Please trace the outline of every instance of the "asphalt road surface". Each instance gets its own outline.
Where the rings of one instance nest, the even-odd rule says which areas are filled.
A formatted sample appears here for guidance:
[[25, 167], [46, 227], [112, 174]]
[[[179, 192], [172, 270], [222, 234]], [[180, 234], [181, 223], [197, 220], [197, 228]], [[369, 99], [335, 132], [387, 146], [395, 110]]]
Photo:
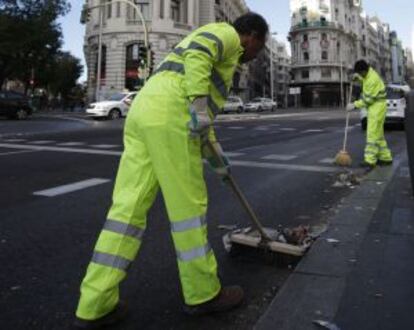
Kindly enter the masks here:
[[[123, 120], [115, 122], [86, 120], [75, 116], [37, 116], [25, 122], [0, 121], [0, 266], [0, 329], [70, 329], [77, 302], [80, 283], [92, 253], [93, 246], [105, 220], [111, 197], [116, 172], [122, 149]], [[342, 169], [332, 166], [332, 159], [341, 147], [344, 121], [343, 111], [324, 111], [283, 115], [258, 119], [219, 121], [216, 125], [217, 133], [232, 162], [234, 176], [264, 224], [269, 227], [324, 223], [340, 201], [352, 189], [332, 187]], [[246, 302], [241, 308], [228, 314], [194, 318], [182, 314], [182, 301], [173, 246], [169, 233], [168, 218], [160, 195], [148, 215], [148, 227], [140, 253], [121, 288], [121, 296], [129, 303], [130, 317], [115, 329], [251, 329], [290, 273], [290, 266], [277, 266], [264, 256], [254, 253], [233, 258], [227, 255], [222, 244], [222, 236], [227, 232], [218, 228], [219, 225], [249, 226], [248, 218], [229, 189], [206, 169], [206, 178], [209, 190], [209, 236], [219, 263], [220, 275], [224, 284], [241, 284], [246, 290]], [[364, 135], [355, 116], [352, 121], [350, 137], [350, 151], [356, 165], [362, 160]], [[404, 133], [400, 131], [389, 131], [387, 137], [393, 150], [397, 153], [401, 152]]]

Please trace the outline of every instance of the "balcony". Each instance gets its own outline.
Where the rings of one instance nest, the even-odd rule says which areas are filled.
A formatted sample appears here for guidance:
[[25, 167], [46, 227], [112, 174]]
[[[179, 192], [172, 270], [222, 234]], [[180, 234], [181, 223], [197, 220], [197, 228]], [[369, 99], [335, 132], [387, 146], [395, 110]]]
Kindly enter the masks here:
[[314, 21], [310, 22], [303, 22], [291, 27], [291, 31], [295, 31], [307, 29], [321, 29], [325, 28], [330, 29], [343, 29], [343, 26], [337, 24], [333, 22], [323, 21]]

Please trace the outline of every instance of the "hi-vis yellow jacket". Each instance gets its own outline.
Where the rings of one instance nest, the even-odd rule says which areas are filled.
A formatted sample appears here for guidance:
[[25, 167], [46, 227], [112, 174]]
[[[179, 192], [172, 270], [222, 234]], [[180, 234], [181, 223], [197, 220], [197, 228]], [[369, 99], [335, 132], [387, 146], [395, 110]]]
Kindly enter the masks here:
[[364, 108], [368, 110], [372, 107], [377, 103], [384, 103], [386, 99], [386, 91], [385, 86], [383, 81], [376, 71], [372, 68], [369, 69], [367, 76], [361, 80], [363, 85], [362, 98], [354, 103], [355, 107], [359, 109]]

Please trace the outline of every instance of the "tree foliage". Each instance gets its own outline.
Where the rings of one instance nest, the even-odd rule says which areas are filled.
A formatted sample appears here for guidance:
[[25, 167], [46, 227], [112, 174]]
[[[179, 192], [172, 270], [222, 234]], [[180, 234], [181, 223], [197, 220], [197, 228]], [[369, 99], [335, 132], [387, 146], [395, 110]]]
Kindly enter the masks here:
[[[52, 67], [57, 65], [65, 71], [70, 66], [74, 67], [79, 73], [79, 63], [75, 63], [74, 59], [69, 57], [68, 54], [60, 52], [62, 41], [62, 32], [60, 26], [57, 22], [58, 18], [68, 13], [70, 6], [67, 0], [0, 0], [0, 85], [1, 87], [6, 79], [15, 79], [23, 82], [28, 87], [32, 74], [40, 79], [35, 78], [35, 84], [40, 87], [46, 87], [39, 84], [51, 79], [44, 76], [46, 72], [53, 73]], [[69, 76], [71, 75], [66, 71]]]

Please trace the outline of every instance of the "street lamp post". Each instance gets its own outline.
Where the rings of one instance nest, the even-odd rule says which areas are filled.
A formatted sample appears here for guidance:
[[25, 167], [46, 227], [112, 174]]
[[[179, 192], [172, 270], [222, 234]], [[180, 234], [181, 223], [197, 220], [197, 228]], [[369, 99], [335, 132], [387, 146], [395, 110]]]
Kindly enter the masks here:
[[[99, 14], [100, 18], [99, 28], [98, 55], [97, 81], [96, 86], [95, 97], [98, 102], [100, 99], [101, 78], [102, 52], [102, 40], [103, 20], [104, 10], [102, 10], [108, 3], [102, 3], [97, 5], [88, 7], [86, 6], [83, 8], [88, 12], [99, 8], [100, 12]], [[148, 35], [148, 30], [145, 19], [139, 7], [133, 1], [127, 0], [116, 0], [112, 3], [124, 3], [128, 5], [133, 7], [136, 11], [142, 23], [143, 28], [144, 32], [144, 43], [147, 50], [147, 59], [149, 59], [150, 55]], [[148, 63], [146, 63], [146, 71], [148, 71]]]
[[273, 35], [277, 35], [277, 32], [273, 32], [270, 36], [270, 91], [272, 102], [274, 99], [274, 69], [273, 52]]

